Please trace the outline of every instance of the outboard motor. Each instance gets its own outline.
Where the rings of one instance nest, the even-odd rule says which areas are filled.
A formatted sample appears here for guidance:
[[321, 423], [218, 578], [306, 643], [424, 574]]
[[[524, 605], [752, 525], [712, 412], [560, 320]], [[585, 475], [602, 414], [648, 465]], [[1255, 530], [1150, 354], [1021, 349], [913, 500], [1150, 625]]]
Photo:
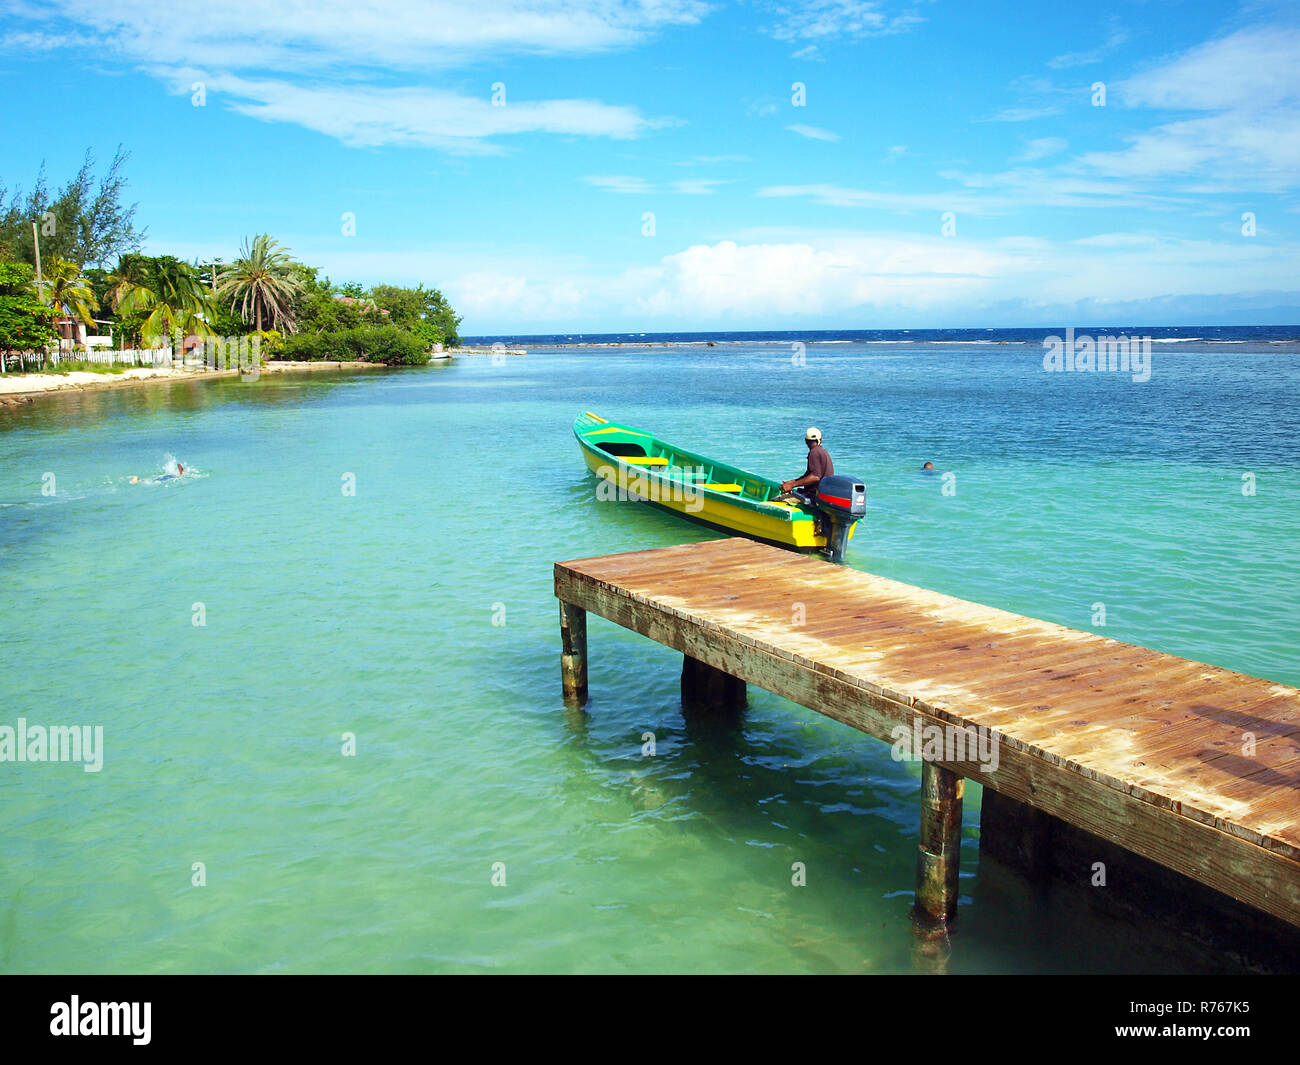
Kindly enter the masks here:
[[866, 485], [854, 478], [841, 475], [830, 475], [821, 479], [817, 487], [814, 500], [817, 508], [825, 514], [829, 523], [827, 553], [830, 560], [834, 562], [842, 561], [852, 526], [866, 514]]

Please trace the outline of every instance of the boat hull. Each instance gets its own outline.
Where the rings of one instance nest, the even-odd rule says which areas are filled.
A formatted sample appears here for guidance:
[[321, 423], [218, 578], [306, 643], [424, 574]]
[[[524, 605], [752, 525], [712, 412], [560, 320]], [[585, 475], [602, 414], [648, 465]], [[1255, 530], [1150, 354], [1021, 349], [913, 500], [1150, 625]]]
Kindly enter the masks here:
[[[817, 515], [803, 508], [762, 498], [779, 494], [779, 483], [684, 450], [631, 427], [613, 424], [588, 413], [577, 419], [573, 430], [588, 469], [602, 480], [606, 498], [645, 500], [660, 508], [724, 532], [735, 533], [797, 551], [825, 551], [828, 539], [817, 531], [820, 526]], [[725, 478], [724, 491], [709, 487]], [[628, 454], [611, 454], [611, 446]]]

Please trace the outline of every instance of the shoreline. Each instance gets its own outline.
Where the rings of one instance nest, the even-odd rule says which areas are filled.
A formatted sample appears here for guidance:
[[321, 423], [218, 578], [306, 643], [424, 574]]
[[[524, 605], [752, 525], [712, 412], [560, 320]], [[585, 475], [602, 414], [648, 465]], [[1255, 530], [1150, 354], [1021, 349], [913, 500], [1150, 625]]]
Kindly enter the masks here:
[[[96, 391], [131, 386], [146, 382], [181, 380], [206, 380], [236, 377], [245, 371], [238, 368], [221, 370], [204, 367], [184, 368], [135, 367], [126, 369], [121, 374], [111, 374], [76, 371], [60, 374], [41, 373], [0, 375], [0, 409], [29, 402], [35, 397], [56, 393]], [[358, 361], [273, 361], [260, 366], [259, 375], [294, 372], [334, 370], [393, 369], [384, 364]]]

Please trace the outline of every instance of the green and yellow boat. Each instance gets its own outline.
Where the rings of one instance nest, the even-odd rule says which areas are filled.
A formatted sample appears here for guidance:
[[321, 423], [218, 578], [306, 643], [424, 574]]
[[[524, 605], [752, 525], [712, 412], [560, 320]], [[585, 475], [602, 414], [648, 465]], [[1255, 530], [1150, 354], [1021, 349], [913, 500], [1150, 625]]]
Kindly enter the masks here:
[[602, 480], [597, 493], [601, 498], [642, 500], [718, 529], [798, 551], [823, 552], [838, 561], [859, 518], [865, 513], [865, 486], [851, 478], [839, 476], [824, 478], [812, 503], [777, 502], [781, 483], [669, 443], [647, 432], [584, 412], [575, 421], [573, 430], [587, 467]]

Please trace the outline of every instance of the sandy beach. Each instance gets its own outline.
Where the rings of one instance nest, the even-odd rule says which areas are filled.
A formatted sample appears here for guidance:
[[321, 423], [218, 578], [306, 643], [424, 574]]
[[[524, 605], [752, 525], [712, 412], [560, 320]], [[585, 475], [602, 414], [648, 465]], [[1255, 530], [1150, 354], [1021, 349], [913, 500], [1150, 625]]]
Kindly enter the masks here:
[[[41, 373], [0, 375], [0, 407], [25, 402], [36, 395], [52, 392], [95, 390], [130, 386], [142, 382], [163, 379], [214, 379], [238, 376], [242, 371], [238, 369], [219, 370], [201, 367], [137, 367], [115, 374], [74, 371], [62, 374]], [[259, 368], [261, 375], [290, 372], [388, 368], [380, 364], [365, 362], [329, 362], [321, 361], [303, 362], [271, 361]]]

